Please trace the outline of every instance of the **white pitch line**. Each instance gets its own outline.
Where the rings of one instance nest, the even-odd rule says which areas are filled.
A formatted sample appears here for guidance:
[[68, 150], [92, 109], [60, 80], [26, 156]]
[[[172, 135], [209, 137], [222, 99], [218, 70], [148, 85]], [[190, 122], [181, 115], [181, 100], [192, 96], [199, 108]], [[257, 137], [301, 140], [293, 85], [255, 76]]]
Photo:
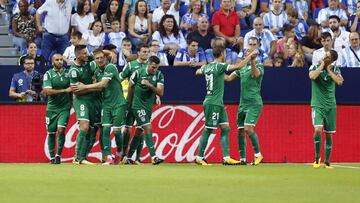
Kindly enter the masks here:
[[344, 168], [355, 169], [360, 170], [360, 167], [352, 166], [336, 165], [338, 164], [334, 165], [334, 164], [331, 166], [339, 168]]

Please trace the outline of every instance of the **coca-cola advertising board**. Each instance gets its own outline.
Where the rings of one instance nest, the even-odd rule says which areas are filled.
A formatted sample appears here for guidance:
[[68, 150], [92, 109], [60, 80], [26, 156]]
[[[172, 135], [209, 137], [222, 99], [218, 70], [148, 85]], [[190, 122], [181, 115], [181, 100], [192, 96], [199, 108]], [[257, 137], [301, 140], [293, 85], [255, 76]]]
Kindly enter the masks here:
[[[265, 162], [312, 162], [314, 157], [313, 142], [313, 128], [311, 122], [311, 108], [307, 105], [264, 105], [262, 113], [255, 129], [259, 137], [261, 151]], [[49, 157], [47, 146], [47, 138], [45, 124], [45, 105], [0, 105], [0, 162], [17, 162], [22, 163], [47, 162]], [[152, 118], [153, 136], [158, 156], [164, 158], [166, 162], [193, 162], [197, 153], [199, 143], [199, 139], [204, 127], [204, 117], [202, 105], [198, 104], [190, 105], [186, 104], [180, 105], [165, 104], [160, 106], [154, 106]], [[358, 120], [360, 120], [360, 106], [337, 106], [337, 131], [334, 136], [332, 158], [332, 162], [360, 162], [360, 141]], [[62, 161], [70, 161], [74, 154], [76, 137], [78, 130], [75, 114], [72, 109], [66, 135], [66, 140], [62, 157]], [[236, 125], [237, 105], [226, 105], [231, 129], [229, 136], [231, 157], [239, 158], [237, 143], [237, 129]], [[222, 158], [220, 142], [220, 130], [214, 130], [209, 140], [205, 155], [210, 162], [221, 162]], [[90, 160], [99, 161], [102, 156], [98, 140], [89, 155]], [[247, 158], [250, 162], [254, 158], [250, 141], [247, 137]], [[145, 163], [150, 161], [147, 149], [145, 145], [141, 158]], [[115, 150], [115, 142], [112, 134], [112, 143], [113, 153]]]

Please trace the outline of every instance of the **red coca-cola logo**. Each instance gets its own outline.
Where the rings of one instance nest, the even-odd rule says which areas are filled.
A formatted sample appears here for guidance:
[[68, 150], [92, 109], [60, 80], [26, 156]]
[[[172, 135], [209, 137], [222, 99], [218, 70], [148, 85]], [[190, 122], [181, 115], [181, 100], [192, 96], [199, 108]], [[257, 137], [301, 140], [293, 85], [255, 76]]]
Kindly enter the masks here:
[[[201, 107], [193, 108], [189, 106], [181, 105], [163, 105], [159, 107], [155, 107], [152, 116], [153, 138], [155, 145], [157, 156], [169, 162], [193, 162], [196, 156], [200, 137], [204, 127], [204, 114]], [[63, 152], [62, 159], [64, 161], [71, 161], [75, 152], [76, 142], [76, 136], [78, 133], [78, 125], [75, 118], [75, 113], [73, 109], [71, 110], [69, 123], [66, 135], [66, 139], [64, 149], [67, 153]], [[101, 152], [98, 140], [94, 145], [93, 149], [89, 155], [89, 158], [93, 158], [99, 161], [101, 160]], [[205, 157], [210, 156], [215, 150], [215, 146], [212, 145], [216, 134], [212, 134], [209, 138], [208, 146], [205, 152]], [[149, 154], [144, 144], [144, 149], [140, 160], [145, 160], [149, 158]], [[50, 158], [47, 145], [47, 137], [44, 143], [44, 151], [47, 158]], [[111, 145], [112, 149], [116, 150], [116, 146], [114, 137], [112, 134]]]

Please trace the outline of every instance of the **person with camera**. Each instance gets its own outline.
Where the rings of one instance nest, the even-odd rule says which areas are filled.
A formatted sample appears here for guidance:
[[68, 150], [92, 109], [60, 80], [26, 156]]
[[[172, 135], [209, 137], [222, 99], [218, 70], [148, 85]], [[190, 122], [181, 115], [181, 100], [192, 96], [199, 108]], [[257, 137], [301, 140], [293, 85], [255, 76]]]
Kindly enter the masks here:
[[38, 72], [34, 70], [35, 64], [35, 59], [30, 56], [25, 56], [23, 66], [25, 70], [21, 72], [14, 74], [12, 78], [9, 92], [9, 96], [14, 99], [18, 102], [28, 102], [37, 101], [37, 100], [40, 96], [40, 92], [34, 91], [34, 85], [32, 84], [35, 77], [40, 79], [41, 81], [41, 74]]
[[[43, 92], [48, 98], [46, 112], [46, 125], [48, 136], [47, 142], [50, 155], [50, 164], [60, 164], [62, 151], [65, 141], [65, 131], [69, 118], [70, 114], [71, 102], [71, 95], [72, 89], [70, 86], [70, 79], [68, 73], [63, 66], [63, 59], [62, 55], [57, 53], [52, 56], [52, 62], [53, 68], [46, 72], [43, 78]], [[56, 135], [56, 131], [58, 135], [58, 144], [56, 156], [55, 155]]]

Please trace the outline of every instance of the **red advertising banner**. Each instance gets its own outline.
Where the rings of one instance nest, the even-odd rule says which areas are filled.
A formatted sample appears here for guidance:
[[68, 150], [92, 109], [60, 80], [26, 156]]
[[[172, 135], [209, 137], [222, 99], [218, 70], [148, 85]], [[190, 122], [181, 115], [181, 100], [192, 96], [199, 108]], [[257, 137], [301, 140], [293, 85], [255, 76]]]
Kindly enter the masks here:
[[[258, 134], [262, 153], [264, 157], [264, 162], [312, 162], [314, 157], [313, 140], [313, 128], [311, 122], [311, 108], [307, 105], [265, 105], [255, 130]], [[49, 157], [47, 147], [45, 120], [45, 105], [0, 105], [0, 162], [17, 162], [22, 163], [47, 162]], [[204, 126], [204, 117], [202, 105], [166, 105], [154, 107], [152, 116], [153, 136], [158, 156], [164, 158], [166, 162], [193, 162], [197, 152], [199, 140]], [[360, 106], [337, 106], [337, 132], [334, 136], [332, 158], [332, 162], [360, 162], [360, 141], [358, 120], [360, 120]], [[62, 157], [64, 161], [71, 161], [75, 151], [75, 142], [78, 131], [75, 115], [72, 109], [66, 136], [64, 151]], [[231, 129], [229, 136], [230, 140], [231, 156], [239, 158], [237, 143], [237, 129], [236, 125], [237, 105], [226, 105]], [[208, 147], [205, 154], [209, 162], [222, 162], [222, 157], [219, 136], [221, 130], [215, 130], [210, 137]], [[99, 143], [96, 142], [93, 149], [89, 155], [90, 159], [100, 160], [101, 154]], [[247, 158], [250, 162], [253, 158], [253, 151], [248, 137]], [[150, 159], [145, 145], [141, 159], [146, 162]], [[115, 151], [115, 142], [112, 136], [112, 147]]]

